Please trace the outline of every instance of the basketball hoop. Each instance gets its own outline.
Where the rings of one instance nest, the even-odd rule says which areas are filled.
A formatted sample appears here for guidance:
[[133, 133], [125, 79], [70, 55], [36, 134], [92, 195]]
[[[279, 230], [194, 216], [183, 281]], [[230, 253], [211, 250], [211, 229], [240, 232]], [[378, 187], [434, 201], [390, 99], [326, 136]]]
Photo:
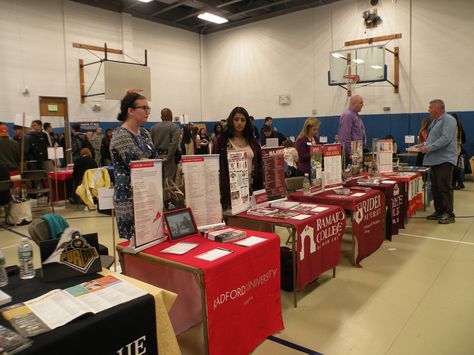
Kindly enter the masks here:
[[359, 75], [349, 74], [343, 76], [347, 86], [348, 96], [350, 96], [353, 88], [358, 83], [360, 79]]

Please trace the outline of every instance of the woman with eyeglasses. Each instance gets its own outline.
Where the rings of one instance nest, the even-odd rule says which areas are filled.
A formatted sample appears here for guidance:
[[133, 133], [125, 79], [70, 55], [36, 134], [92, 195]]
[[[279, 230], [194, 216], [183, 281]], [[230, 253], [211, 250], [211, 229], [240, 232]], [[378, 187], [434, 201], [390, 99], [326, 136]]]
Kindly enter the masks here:
[[157, 154], [152, 142], [149, 132], [141, 126], [147, 121], [151, 109], [148, 104], [146, 97], [134, 92], [130, 92], [122, 99], [119, 113], [117, 119], [123, 123], [120, 127], [114, 130], [110, 144], [110, 150], [114, 172], [115, 181], [114, 190], [114, 205], [119, 234], [120, 238], [130, 239], [134, 234], [133, 201], [131, 183], [131, 174], [129, 165], [131, 161], [136, 160], [157, 158]]

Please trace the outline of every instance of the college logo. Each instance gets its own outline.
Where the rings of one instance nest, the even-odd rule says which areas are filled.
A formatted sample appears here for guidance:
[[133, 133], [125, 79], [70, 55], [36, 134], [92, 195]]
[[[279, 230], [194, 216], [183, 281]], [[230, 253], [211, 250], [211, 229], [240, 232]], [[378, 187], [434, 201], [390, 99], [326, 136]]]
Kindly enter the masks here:
[[60, 255], [60, 263], [64, 264], [77, 270], [81, 272], [86, 273], [92, 265], [93, 263], [99, 256], [96, 249], [90, 246], [82, 236], [75, 234], [69, 242], [65, 243], [60, 247], [63, 249]]
[[304, 248], [305, 242], [306, 237], [309, 237], [310, 241], [310, 254], [314, 253], [316, 250], [316, 244], [314, 240], [314, 228], [307, 225], [303, 231], [300, 235], [301, 245], [301, 249], [299, 257], [300, 260], [303, 260], [305, 256]]
[[361, 207], [354, 211], [353, 216], [353, 220], [358, 224], [360, 224], [364, 217], [364, 212], [362, 207]]

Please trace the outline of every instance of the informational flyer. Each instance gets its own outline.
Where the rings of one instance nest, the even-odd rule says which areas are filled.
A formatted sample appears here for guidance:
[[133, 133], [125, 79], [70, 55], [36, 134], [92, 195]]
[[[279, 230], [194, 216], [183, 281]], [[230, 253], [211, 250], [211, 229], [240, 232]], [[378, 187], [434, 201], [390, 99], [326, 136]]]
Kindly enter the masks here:
[[219, 175], [219, 154], [207, 155], [185, 156], [182, 159], [182, 168], [184, 176], [186, 201], [186, 207], [191, 208], [197, 226], [209, 225], [222, 222], [222, 210], [220, 202]]
[[324, 165], [325, 183], [325, 189], [338, 187], [342, 185], [342, 144], [327, 144], [323, 146]]
[[323, 145], [314, 145], [310, 147], [310, 151], [311, 173], [311, 192], [312, 194], [320, 192], [323, 190]]
[[248, 165], [245, 151], [232, 150], [228, 150], [227, 155], [228, 159], [229, 171], [230, 195], [231, 199], [231, 214], [234, 215], [249, 209], [250, 205], [250, 197]]
[[163, 231], [163, 213], [162, 164], [161, 160], [141, 160], [130, 162], [131, 174], [131, 182], [133, 194], [135, 233], [131, 241], [130, 247], [137, 251], [141, 250], [164, 241], [165, 237]]
[[279, 147], [277, 148], [262, 148], [262, 154], [264, 181], [264, 185], [269, 201], [284, 198], [286, 194], [285, 179], [285, 172], [284, 147]]
[[386, 140], [377, 140], [376, 144], [377, 158], [377, 162], [378, 172], [382, 173], [383, 172], [393, 172], [393, 142], [390, 138]]
[[363, 162], [363, 141], [361, 140], [357, 140], [355, 141], [351, 141], [351, 155], [352, 165], [361, 165]]

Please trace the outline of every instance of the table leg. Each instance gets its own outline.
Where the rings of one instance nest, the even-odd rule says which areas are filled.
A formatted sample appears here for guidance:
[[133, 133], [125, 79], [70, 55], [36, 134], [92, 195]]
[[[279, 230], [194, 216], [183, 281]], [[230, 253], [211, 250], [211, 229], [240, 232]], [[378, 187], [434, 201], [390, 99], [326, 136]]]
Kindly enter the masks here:
[[294, 306], [296, 309], [297, 305], [297, 297], [296, 292], [297, 292], [296, 288], [297, 282], [296, 258], [296, 252], [297, 254], [296, 245], [296, 229], [294, 228], [293, 227], [291, 235], [292, 247], [292, 251], [293, 279], [293, 296]]
[[67, 209], [67, 193], [66, 184], [66, 180], [63, 180], [64, 197], [65, 199], [65, 206]]
[[337, 277], [336, 276], [336, 267], [334, 267], [333, 270], [333, 278]]
[[205, 354], [209, 354], [208, 333], [207, 307], [206, 296], [205, 286], [204, 284], [203, 275], [201, 274], [195, 274], [201, 289], [202, 312], [202, 322], [203, 330], [204, 344], [204, 348]]
[[355, 251], [356, 245], [355, 246], [356, 240], [353, 223], [353, 214], [352, 210], [350, 214], [351, 228], [352, 246], [352, 261], [353, 265], [356, 265], [356, 255]]

